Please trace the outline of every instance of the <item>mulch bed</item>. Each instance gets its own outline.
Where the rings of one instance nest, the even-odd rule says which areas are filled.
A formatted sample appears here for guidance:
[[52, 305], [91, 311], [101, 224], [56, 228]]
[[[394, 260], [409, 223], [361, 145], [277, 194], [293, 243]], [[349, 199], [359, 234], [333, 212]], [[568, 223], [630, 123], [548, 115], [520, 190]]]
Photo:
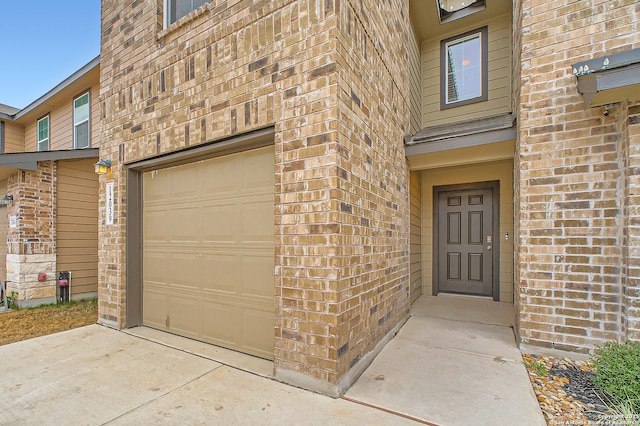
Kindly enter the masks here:
[[0, 312], [0, 346], [15, 342], [68, 330], [79, 327], [97, 323], [97, 300], [84, 301], [45, 306], [29, 309], [20, 309]]

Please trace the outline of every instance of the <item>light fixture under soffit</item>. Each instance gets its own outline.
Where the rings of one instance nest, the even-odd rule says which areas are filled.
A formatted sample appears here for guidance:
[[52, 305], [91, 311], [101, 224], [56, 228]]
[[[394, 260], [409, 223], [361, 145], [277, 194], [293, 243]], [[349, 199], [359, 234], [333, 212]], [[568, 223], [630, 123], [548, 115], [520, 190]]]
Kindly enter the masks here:
[[13, 196], [8, 194], [1, 198], [0, 200], [0, 206], [11, 206], [13, 203]]
[[94, 169], [95, 173], [99, 175], [103, 175], [107, 173], [111, 166], [111, 160], [105, 160], [101, 159], [96, 163], [94, 165]]
[[459, 19], [477, 12], [479, 12], [485, 9], [485, 0], [436, 0], [436, 4], [438, 9], [438, 15], [440, 23], [443, 24], [454, 20]]

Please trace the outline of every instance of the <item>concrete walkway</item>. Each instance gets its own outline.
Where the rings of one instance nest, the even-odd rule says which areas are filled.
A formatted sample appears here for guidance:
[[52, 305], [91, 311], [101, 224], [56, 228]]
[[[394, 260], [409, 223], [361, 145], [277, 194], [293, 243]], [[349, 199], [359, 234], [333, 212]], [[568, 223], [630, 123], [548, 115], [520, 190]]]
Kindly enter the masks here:
[[546, 425], [515, 342], [512, 328], [513, 306], [488, 300], [450, 296], [427, 297], [423, 296], [412, 307], [412, 316], [396, 336], [375, 359], [372, 364], [346, 394], [347, 398], [392, 410], [415, 418], [442, 425]]
[[430, 303], [444, 301], [439, 297], [435, 301], [425, 298], [415, 304], [413, 316], [342, 399], [334, 399], [282, 384], [270, 378], [272, 363], [142, 327], [124, 333], [95, 325], [0, 347], [0, 424], [67, 424], [71, 425], [130, 424], [176, 424], [347, 425], [461, 424], [522, 425], [545, 425], [509, 328], [448, 319], [427, 317], [421, 309], [436, 313], [440, 307], [429, 307]]

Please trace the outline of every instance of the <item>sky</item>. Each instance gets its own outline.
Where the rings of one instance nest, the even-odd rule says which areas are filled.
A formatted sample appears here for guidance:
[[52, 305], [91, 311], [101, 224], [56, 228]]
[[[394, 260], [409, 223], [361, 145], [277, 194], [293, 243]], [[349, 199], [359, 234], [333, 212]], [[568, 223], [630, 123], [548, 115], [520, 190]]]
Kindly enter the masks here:
[[22, 109], [46, 93], [100, 54], [101, 0], [45, 0], [13, 1], [1, 0], [0, 5], [0, 103]]

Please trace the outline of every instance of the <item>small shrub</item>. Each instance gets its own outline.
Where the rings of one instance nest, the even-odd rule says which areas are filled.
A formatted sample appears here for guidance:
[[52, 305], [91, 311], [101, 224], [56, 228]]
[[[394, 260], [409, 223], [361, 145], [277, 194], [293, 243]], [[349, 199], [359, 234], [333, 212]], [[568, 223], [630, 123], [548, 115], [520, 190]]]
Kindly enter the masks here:
[[7, 304], [9, 309], [17, 309], [18, 307], [16, 303], [18, 293], [12, 290], [10, 295], [7, 295]]
[[539, 376], [544, 377], [548, 376], [549, 372], [546, 366], [543, 362], [537, 360], [533, 360], [531, 361], [524, 361], [524, 364], [527, 369], [534, 372], [535, 374]]
[[618, 403], [612, 403], [606, 412], [602, 413], [598, 413], [594, 416], [597, 420], [596, 424], [609, 425], [640, 426], [640, 416], [637, 411], [634, 410], [632, 399], [628, 399]]
[[612, 400], [613, 405], [624, 406], [636, 413], [640, 413], [640, 342], [630, 342], [623, 344], [612, 342], [607, 342], [596, 349], [593, 359], [596, 374], [593, 380], [594, 384]]

